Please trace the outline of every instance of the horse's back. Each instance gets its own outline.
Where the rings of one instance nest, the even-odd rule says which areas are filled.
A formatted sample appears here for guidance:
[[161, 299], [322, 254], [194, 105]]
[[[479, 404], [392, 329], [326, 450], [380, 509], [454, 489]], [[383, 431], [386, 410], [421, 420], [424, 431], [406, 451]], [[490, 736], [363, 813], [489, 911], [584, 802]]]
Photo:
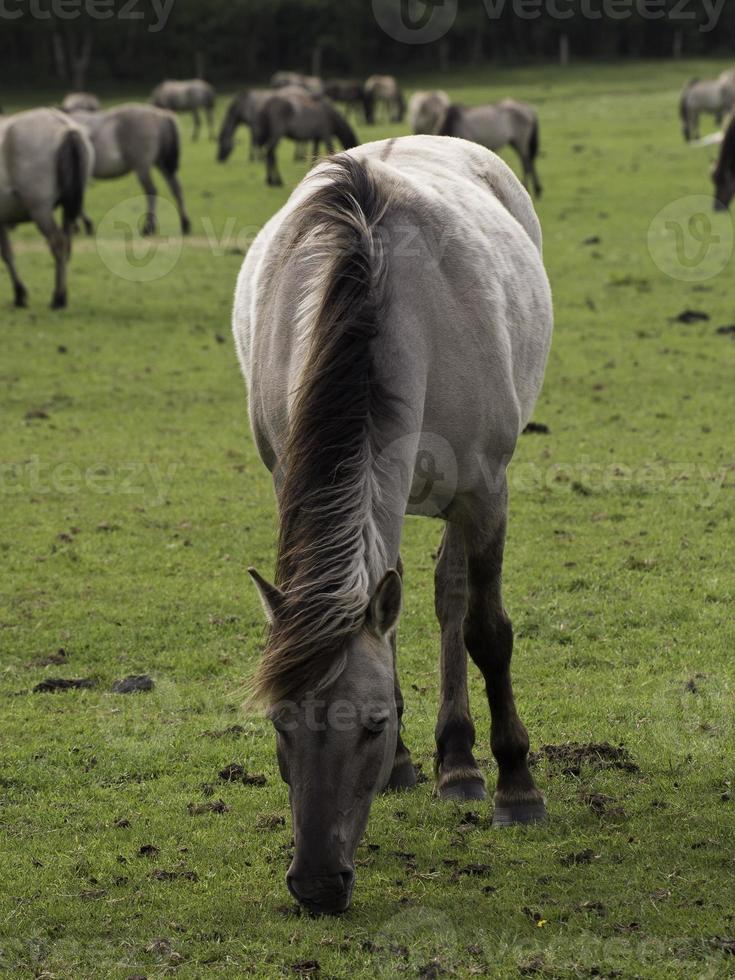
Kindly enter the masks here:
[[[365, 166], [386, 206], [376, 236], [382, 244], [388, 300], [374, 352], [377, 372], [404, 407], [394, 435], [429, 431], [456, 449], [460, 482], [468, 485], [477, 479], [475, 454], [486, 457], [489, 444], [508, 456], [539, 391], [551, 332], [550, 293], [541, 258], [541, 232], [530, 199], [506, 164], [480, 146], [452, 139], [418, 135], [364, 145], [348, 152]], [[233, 322], [237, 351], [250, 388], [251, 419], [261, 453], [268, 466], [278, 457], [288, 425], [289, 397], [297, 385], [308, 328], [321, 297], [304, 293], [304, 281], [318, 281], [316, 263], [331, 261], [328, 249], [319, 255], [319, 239], [312, 239], [308, 250], [293, 247], [305, 201], [329, 179], [329, 163], [317, 167], [260, 235], [247, 256], [238, 281]]]

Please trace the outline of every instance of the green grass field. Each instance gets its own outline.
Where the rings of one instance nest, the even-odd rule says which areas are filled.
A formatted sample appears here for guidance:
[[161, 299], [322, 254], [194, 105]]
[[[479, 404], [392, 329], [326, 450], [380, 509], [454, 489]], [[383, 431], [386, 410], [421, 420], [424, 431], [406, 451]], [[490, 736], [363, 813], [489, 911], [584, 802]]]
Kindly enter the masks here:
[[[306, 170], [281, 148], [285, 189], [265, 188], [262, 165], [244, 163], [244, 142], [227, 165], [216, 165], [212, 143], [191, 144], [185, 119], [182, 178], [195, 232], [179, 251], [173, 215], [162, 207], [163, 242], [123, 244], [121, 227], [141, 210], [135, 178], [96, 184], [87, 196], [100, 241], [79, 239], [70, 270], [70, 309], [51, 314], [52, 264], [34, 228], [14, 233], [19, 268], [31, 293], [29, 310], [14, 311], [4, 269], [0, 275], [2, 322], [0, 462], [0, 746], [0, 976], [12, 978], [253, 977], [726, 977], [735, 971], [735, 696], [732, 543], [735, 532], [734, 337], [716, 330], [733, 322], [733, 220], [713, 213], [704, 245], [694, 195], [710, 195], [709, 151], [685, 148], [675, 113], [680, 86], [692, 75], [713, 75], [725, 65], [650, 63], [519, 70], [412, 81], [446, 87], [458, 99], [476, 103], [512, 95], [536, 103], [541, 118], [544, 252], [555, 295], [556, 334], [537, 418], [551, 432], [522, 437], [511, 472], [511, 517], [506, 564], [506, 603], [516, 626], [515, 691], [535, 749], [569, 743], [624, 745], [628, 765], [587, 753], [577, 766], [541, 759], [534, 770], [550, 804], [548, 826], [492, 832], [490, 803], [471, 807], [437, 802], [429, 779], [412, 793], [378, 798], [360, 851], [354, 906], [343, 918], [320, 920], [299, 914], [284, 886], [291, 832], [286, 789], [278, 775], [270, 725], [243, 711], [243, 688], [263, 638], [261, 610], [244, 568], [272, 572], [276, 526], [272, 490], [248, 431], [245, 393], [228, 333], [232, 295], [244, 248]], [[405, 529], [406, 598], [399, 639], [408, 745], [431, 774], [439, 645], [431, 589], [439, 523], [411, 519]], [[492, 772], [485, 695], [472, 672], [479, 756]], [[154, 677], [154, 691], [128, 696], [110, 692], [114, 680], [143, 672]], [[33, 694], [35, 684], [52, 677], [93, 679], [92, 689]], [[221, 781], [218, 771], [233, 761], [266, 778], [265, 786]], [[358, 127], [363, 140], [401, 134], [401, 126]], [[5, 93], [6, 112], [35, 102]], [[686, 324], [675, 318], [687, 309], [710, 317]]]

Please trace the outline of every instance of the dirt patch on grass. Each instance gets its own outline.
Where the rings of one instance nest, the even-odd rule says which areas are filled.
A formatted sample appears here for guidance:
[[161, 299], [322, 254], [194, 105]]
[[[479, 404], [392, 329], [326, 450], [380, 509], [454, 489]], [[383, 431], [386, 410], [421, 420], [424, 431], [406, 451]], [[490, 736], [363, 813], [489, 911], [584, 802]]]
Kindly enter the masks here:
[[640, 772], [638, 765], [633, 761], [624, 745], [615, 746], [607, 742], [600, 743], [567, 743], [559, 745], [544, 745], [536, 752], [529, 754], [529, 761], [532, 766], [544, 760], [554, 767], [559, 769], [563, 775], [580, 775], [582, 766], [587, 765], [597, 770], [616, 769], [630, 773]]

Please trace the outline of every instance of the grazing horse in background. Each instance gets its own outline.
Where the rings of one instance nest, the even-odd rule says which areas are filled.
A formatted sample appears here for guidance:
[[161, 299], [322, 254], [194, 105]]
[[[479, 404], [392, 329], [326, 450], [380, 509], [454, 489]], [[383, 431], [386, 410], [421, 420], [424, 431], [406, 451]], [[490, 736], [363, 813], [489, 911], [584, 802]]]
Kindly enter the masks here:
[[369, 77], [365, 83], [366, 107], [367, 122], [372, 124], [376, 121], [378, 108], [382, 105], [385, 109], [388, 120], [392, 122], [402, 122], [405, 115], [405, 99], [395, 78], [387, 75], [374, 75]]
[[[507, 515], [506, 468], [540, 391], [552, 330], [551, 295], [541, 256], [541, 232], [530, 198], [503, 160], [477, 145], [430, 136], [410, 136], [361, 146], [319, 165], [264, 228], [246, 256], [237, 284], [233, 320], [236, 349], [249, 389], [250, 418], [258, 451], [274, 477], [280, 520], [275, 585], [251, 569], [271, 626], [253, 690], [275, 725], [279, 769], [289, 788], [295, 847], [286, 882], [293, 896], [313, 911], [336, 913], [350, 905], [355, 854], [377, 791], [414, 786], [416, 773], [401, 734], [403, 703], [396, 667], [395, 639], [402, 589], [399, 549], [405, 512], [443, 518], [447, 523], [436, 568], [436, 611], [441, 627], [441, 703], [436, 731], [437, 793], [443, 800], [483, 799], [485, 782], [473, 754], [475, 733], [468, 700], [467, 651], [485, 677], [491, 716], [491, 747], [498, 765], [494, 823], [501, 826], [545, 819], [545, 804], [528, 767], [529, 738], [515, 708], [510, 673], [513, 632], [501, 598], [501, 576]], [[389, 247], [404, 238], [412, 230], [410, 251]]]
[[320, 96], [324, 94], [324, 84], [320, 78], [316, 76], [312, 76], [290, 71], [277, 71], [271, 78], [271, 87], [278, 89], [291, 86], [296, 86], [306, 91], [315, 96]]
[[201, 123], [199, 109], [203, 109], [206, 118], [209, 138], [214, 140], [214, 112], [216, 92], [212, 85], [202, 79], [180, 80], [167, 80], [157, 86], [150, 95], [150, 102], [156, 107], [170, 110], [174, 112], [191, 111], [194, 125], [192, 139], [197, 140], [199, 135]]
[[300, 97], [304, 94], [304, 89], [300, 86], [291, 85], [278, 89], [276, 93], [271, 89], [253, 89], [247, 90], [235, 96], [228, 107], [219, 132], [217, 161], [222, 162], [228, 159], [234, 148], [234, 135], [239, 125], [246, 125], [251, 131], [249, 158], [252, 162], [256, 157], [252, 131], [260, 111], [267, 102], [276, 94], [283, 97], [291, 96]]
[[[27, 291], [18, 275], [7, 230], [19, 223], [33, 221], [46, 238], [55, 262], [55, 285], [51, 303], [53, 310], [67, 306], [67, 266], [71, 251], [71, 237], [74, 223], [82, 212], [84, 191], [92, 168], [93, 150], [82, 130], [66, 115], [57, 110], [41, 108], [0, 118], [0, 254], [8, 269], [13, 285], [15, 306], [26, 307]], [[59, 205], [62, 211], [61, 228], [55, 221], [54, 210]]]
[[85, 92], [71, 92], [66, 95], [61, 104], [61, 110], [65, 112], [71, 112], [76, 110], [99, 111], [101, 107], [99, 99], [93, 94]]
[[[182, 189], [177, 176], [180, 154], [180, 138], [177, 120], [173, 113], [145, 104], [130, 103], [97, 113], [75, 112], [70, 115], [87, 131], [94, 149], [94, 165], [93, 176], [98, 179], [113, 179], [134, 171], [147, 197], [147, 209], [142, 231], [143, 236], [156, 233], [156, 187], [149, 172], [154, 166], [160, 170], [176, 202], [183, 234], [187, 234], [192, 226], [185, 207]], [[86, 230], [91, 234], [92, 224], [87, 215], [82, 214]]]
[[357, 145], [357, 137], [345, 118], [326, 100], [314, 97], [303, 91], [296, 94], [283, 95], [283, 90], [275, 90], [261, 107], [251, 128], [254, 144], [264, 150], [266, 161], [266, 183], [271, 186], [281, 186], [283, 182], [277, 166], [276, 148], [283, 136], [298, 142], [312, 141], [314, 157], [318, 155], [320, 141], [325, 143], [328, 155], [334, 152], [333, 138], [338, 138], [344, 148], [349, 149]]
[[435, 91], [420, 91], [413, 94], [409, 101], [408, 107], [409, 123], [413, 134], [423, 134], [434, 135], [438, 133], [442, 123], [451, 103], [449, 97], [444, 91], [437, 90]]
[[700, 116], [704, 113], [713, 114], [718, 125], [722, 123], [723, 118], [735, 105], [735, 70], [729, 70], [722, 73], [716, 80], [692, 80], [685, 87], [682, 93], [679, 110], [683, 128], [683, 134], [686, 141], [698, 140], [700, 133]]
[[362, 114], [366, 122], [369, 110], [368, 99], [364, 85], [359, 79], [332, 79], [324, 83], [324, 94], [333, 101], [343, 104], [347, 115], [350, 109], [362, 110]]
[[467, 108], [453, 103], [447, 111], [439, 131], [440, 135], [454, 136], [478, 143], [495, 152], [509, 143], [517, 153], [522, 163], [524, 187], [531, 181], [536, 196], [541, 197], [542, 189], [535, 163], [539, 150], [539, 126], [536, 112], [530, 105], [512, 100], [505, 100], [500, 103]]

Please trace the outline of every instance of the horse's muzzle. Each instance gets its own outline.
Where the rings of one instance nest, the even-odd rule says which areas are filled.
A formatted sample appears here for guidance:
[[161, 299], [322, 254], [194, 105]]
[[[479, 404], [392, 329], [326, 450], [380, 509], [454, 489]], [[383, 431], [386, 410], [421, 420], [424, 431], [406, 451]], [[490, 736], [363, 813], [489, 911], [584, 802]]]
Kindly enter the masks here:
[[286, 877], [286, 882], [291, 895], [312, 913], [324, 915], [334, 915], [344, 912], [350, 905], [355, 879], [355, 872], [351, 870], [333, 875], [313, 877], [296, 877], [289, 872]]

